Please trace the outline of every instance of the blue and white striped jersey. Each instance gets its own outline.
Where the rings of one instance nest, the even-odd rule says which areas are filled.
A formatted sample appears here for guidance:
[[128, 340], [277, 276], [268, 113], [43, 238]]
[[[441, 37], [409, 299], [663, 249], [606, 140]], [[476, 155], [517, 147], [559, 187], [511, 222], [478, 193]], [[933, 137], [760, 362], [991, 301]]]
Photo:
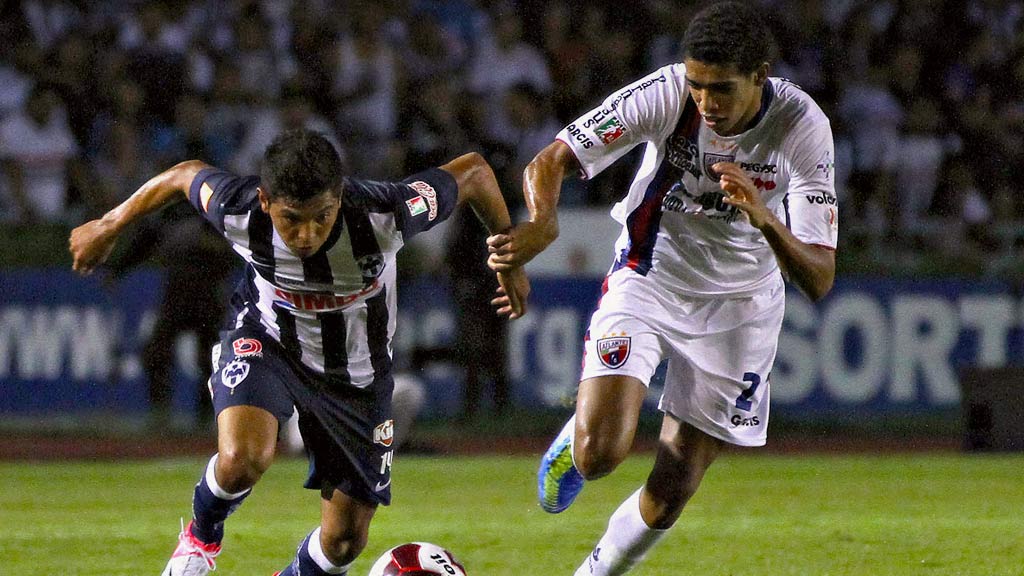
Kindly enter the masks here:
[[326, 242], [315, 254], [302, 260], [288, 249], [258, 201], [258, 176], [240, 177], [218, 169], [204, 169], [196, 175], [189, 192], [190, 201], [230, 242], [235, 250], [247, 263], [246, 272], [233, 297], [234, 328], [247, 323], [258, 326], [310, 369], [362, 388], [389, 374], [396, 317], [395, 256], [406, 239], [439, 223], [451, 214], [457, 202], [457, 186], [452, 175], [435, 167], [397, 183], [346, 179], [340, 214]]

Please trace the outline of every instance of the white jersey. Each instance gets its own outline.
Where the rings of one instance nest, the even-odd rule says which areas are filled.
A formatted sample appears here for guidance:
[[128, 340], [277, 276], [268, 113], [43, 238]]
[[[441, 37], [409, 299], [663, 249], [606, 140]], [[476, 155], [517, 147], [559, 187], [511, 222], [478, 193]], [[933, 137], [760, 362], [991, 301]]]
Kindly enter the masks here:
[[834, 147], [829, 121], [813, 100], [801, 89], [785, 79], [768, 78], [762, 98], [762, 107], [750, 128], [737, 136], [721, 137], [705, 125], [685, 84], [685, 64], [668, 65], [607, 97], [602, 104], [563, 129], [557, 136], [574, 151], [585, 177], [590, 179], [639, 144], [647, 143], [643, 159], [626, 197], [612, 208], [612, 216], [624, 226], [616, 245], [614, 270], [627, 267], [677, 293], [692, 296], [751, 296], [779, 281], [779, 267], [773, 252], [763, 234], [751, 226], [740, 210], [723, 202], [724, 195], [709, 167], [721, 161], [737, 162], [758, 187], [768, 208], [803, 242], [835, 249], [838, 235], [838, 207], [832, 178]]

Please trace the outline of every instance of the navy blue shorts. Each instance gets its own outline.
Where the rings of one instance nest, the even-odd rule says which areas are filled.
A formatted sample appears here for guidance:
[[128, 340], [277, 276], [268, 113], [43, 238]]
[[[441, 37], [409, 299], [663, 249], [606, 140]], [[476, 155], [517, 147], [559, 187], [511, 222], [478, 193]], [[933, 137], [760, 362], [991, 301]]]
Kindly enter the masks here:
[[320, 490], [326, 487], [337, 488], [354, 499], [373, 504], [389, 504], [393, 430], [391, 417], [392, 375], [378, 376], [369, 387], [359, 388], [333, 377], [318, 373], [303, 365], [260, 328], [247, 325], [221, 334], [219, 360], [214, 353], [215, 364], [210, 386], [216, 414], [231, 406], [254, 406], [267, 410], [277, 418], [281, 426], [297, 409], [300, 429], [309, 459], [309, 473], [304, 487]]

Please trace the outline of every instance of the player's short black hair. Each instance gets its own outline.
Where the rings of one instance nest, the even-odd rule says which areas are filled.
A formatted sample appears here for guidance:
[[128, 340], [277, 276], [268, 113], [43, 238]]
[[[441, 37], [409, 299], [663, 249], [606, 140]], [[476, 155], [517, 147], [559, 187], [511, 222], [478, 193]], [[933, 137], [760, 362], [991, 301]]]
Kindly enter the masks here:
[[722, 66], [734, 65], [740, 73], [755, 72], [762, 64], [773, 60], [774, 42], [770, 29], [770, 19], [746, 3], [737, 1], [725, 1], [706, 7], [696, 14], [689, 24], [683, 38], [683, 56], [704, 63]]
[[344, 174], [343, 166], [339, 153], [325, 136], [317, 132], [304, 129], [297, 129], [285, 132], [275, 138], [265, 151], [260, 174], [262, 190], [273, 199], [280, 198], [302, 201], [308, 200], [326, 191], [330, 191], [340, 197], [343, 188]]

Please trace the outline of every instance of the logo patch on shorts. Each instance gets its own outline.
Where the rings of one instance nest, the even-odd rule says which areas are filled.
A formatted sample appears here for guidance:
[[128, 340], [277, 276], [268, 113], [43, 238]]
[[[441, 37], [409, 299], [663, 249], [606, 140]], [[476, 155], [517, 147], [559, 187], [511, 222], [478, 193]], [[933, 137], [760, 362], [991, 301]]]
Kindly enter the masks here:
[[373, 433], [373, 441], [376, 443], [387, 447], [393, 445], [394, 429], [393, 420], [389, 419], [375, 427]]
[[248, 375], [250, 370], [250, 366], [248, 362], [244, 360], [233, 360], [224, 367], [221, 373], [221, 379], [223, 384], [230, 389], [233, 395], [234, 390]]
[[240, 338], [233, 341], [232, 345], [235, 357], [241, 358], [251, 356], [262, 357], [262, 344], [258, 339], [252, 338]]
[[630, 352], [631, 337], [625, 336], [604, 338], [596, 340], [596, 347], [599, 358], [602, 364], [609, 368], [616, 369], [622, 366], [628, 359]]

